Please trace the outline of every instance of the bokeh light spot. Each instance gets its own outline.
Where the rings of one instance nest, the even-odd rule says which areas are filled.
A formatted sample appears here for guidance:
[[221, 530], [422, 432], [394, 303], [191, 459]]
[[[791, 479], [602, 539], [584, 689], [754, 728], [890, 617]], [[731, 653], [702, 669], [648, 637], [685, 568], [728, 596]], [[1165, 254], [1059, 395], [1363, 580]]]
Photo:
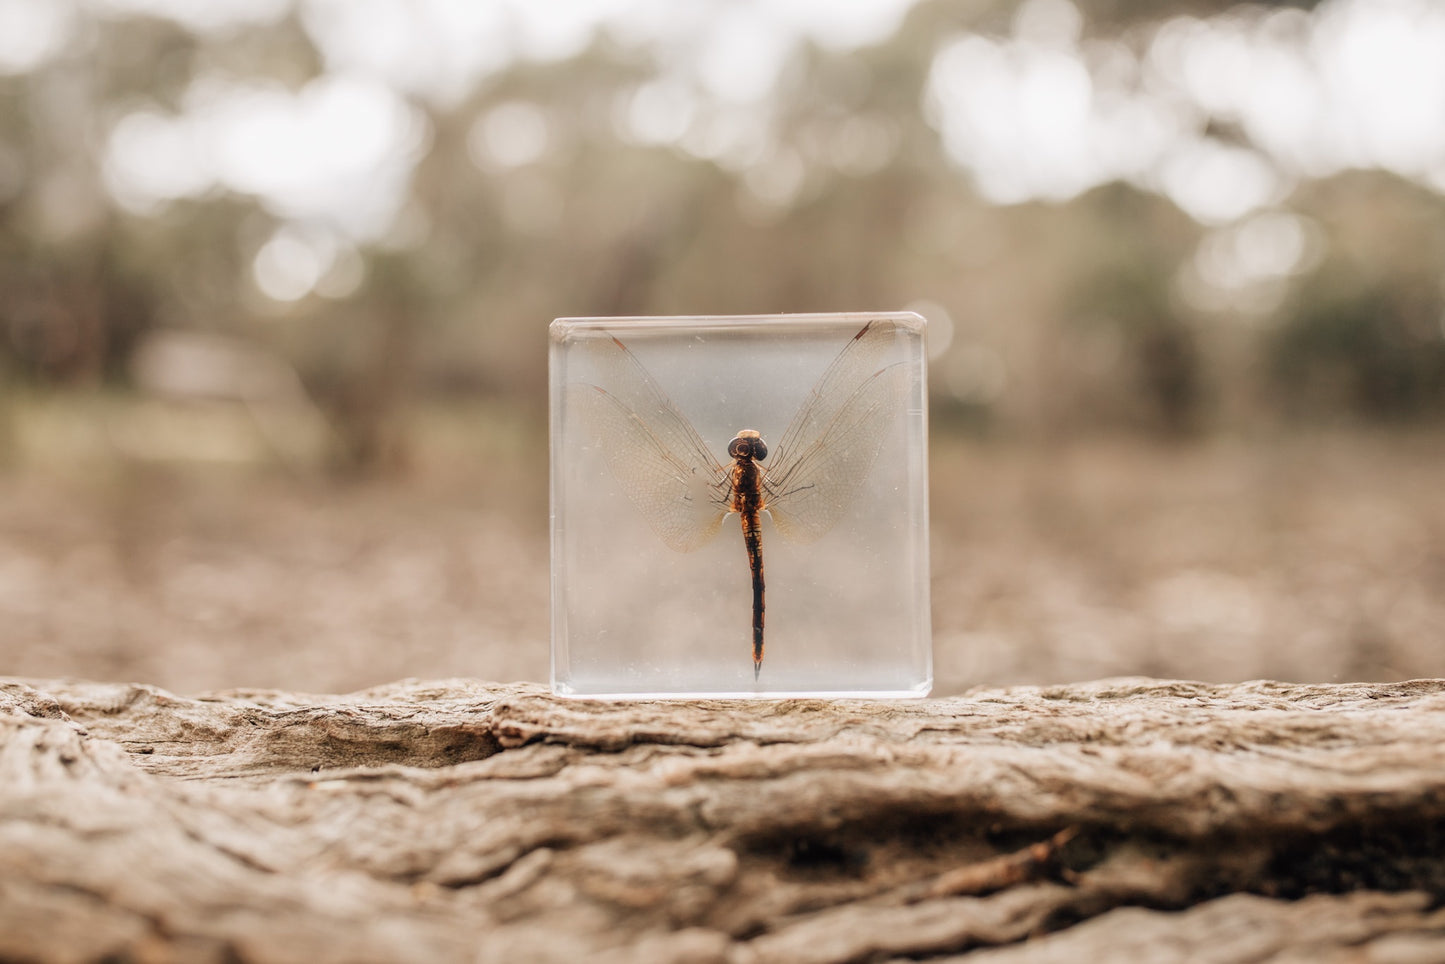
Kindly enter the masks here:
[[317, 248], [296, 233], [283, 228], [260, 248], [253, 262], [253, 276], [258, 288], [268, 297], [278, 302], [293, 302], [305, 297], [317, 284], [327, 266]]
[[492, 108], [474, 123], [468, 134], [468, 148], [473, 161], [484, 169], [511, 168], [534, 163], [543, 157], [549, 147], [550, 131], [548, 120], [541, 108], [529, 102], [511, 101]]

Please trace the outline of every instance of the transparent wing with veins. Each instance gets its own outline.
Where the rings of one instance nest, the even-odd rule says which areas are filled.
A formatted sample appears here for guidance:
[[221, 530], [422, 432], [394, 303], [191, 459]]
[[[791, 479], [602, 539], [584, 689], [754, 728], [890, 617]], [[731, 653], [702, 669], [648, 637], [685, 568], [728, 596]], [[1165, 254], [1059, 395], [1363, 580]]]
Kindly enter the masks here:
[[909, 372], [904, 362], [885, 364], [897, 339], [895, 323], [875, 320], [859, 331], [822, 375], [773, 450], [763, 482], [764, 504], [779, 532], [790, 541], [807, 544], [827, 533], [848, 509], [866, 480], [909, 388]]
[[[821, 537], [840, 519], [865, 482], [909, 385], [904, 363], [884, 364], [896, 340], [896, 324], [872, 321], [856, 334], [818, 381], [764, 464], [763, 501], [779, 532], [790, 541], [805, 543]], [[701, 547], [715, 535], [729, 510], [730, 494], [729, 471], [708, 450], [701, 437], [622, 342], [614, 338], [599, 355], [600, 380], [609, 388], [577, 383], [568, 387], [568, 402], [577, 408], [620, 486], [666, 545], [683, 552]]]
[[598, 358], [601, 379], [610, 389], [580, 383], [568, 386], [568, 401], [577, 409], [616, 480], [663, 542], [675, 551], [688, 552], [705, 544], [716, 534], [729, 508], [730, 483], [726, 469], [711, 455], [701, 437], [622, 342], [614, 338]]

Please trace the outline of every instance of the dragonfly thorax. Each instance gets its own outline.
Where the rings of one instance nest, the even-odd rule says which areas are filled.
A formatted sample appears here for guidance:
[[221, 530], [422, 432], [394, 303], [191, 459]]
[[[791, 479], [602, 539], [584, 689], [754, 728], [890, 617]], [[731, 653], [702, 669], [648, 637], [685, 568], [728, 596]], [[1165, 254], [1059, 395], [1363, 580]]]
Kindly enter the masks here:
[[736, 459], [759, 460], [767, 459], [768, 447], [756, 430], [742, 430], [729, 443], [727, 451], [730, 458]]

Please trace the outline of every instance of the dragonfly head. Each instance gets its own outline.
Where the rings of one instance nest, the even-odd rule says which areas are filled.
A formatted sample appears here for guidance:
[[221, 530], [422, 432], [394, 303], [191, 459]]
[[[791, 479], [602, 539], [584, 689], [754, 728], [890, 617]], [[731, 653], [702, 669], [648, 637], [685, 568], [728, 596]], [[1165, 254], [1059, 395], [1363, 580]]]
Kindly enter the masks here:
[[743, 458], [760, 461], [766, 458], [768, 453], [768, 448], [758, 432], [753, 430], [742, 430], [730, 442], [727, 449], [729, 457], [735, 459]]

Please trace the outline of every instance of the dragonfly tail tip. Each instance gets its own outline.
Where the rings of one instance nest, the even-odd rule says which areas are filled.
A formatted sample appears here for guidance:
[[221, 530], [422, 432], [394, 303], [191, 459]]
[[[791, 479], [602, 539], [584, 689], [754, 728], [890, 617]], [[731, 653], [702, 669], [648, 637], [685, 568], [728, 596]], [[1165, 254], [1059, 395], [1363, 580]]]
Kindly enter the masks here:
[[759, 678], [761, 665], [761, 659], [759, 659], [754, 661], [754, 674], [755, 682], [757, 682]]

